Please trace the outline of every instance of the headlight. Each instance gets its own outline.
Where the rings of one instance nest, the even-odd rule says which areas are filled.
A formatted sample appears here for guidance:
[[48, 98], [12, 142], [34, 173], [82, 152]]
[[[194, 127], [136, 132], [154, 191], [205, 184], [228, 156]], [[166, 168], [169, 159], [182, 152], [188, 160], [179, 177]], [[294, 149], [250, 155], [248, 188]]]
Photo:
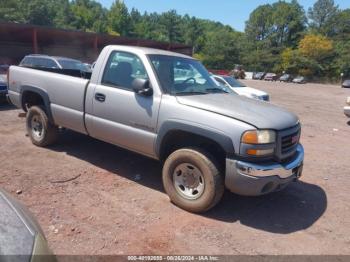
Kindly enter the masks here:
[[241, 139], [241, 152], [240, 150], [241, 155], [256, 156], [266, 156], [271, 155], [273, 154], [275, 149], [276, 135], [275, 131], [271, 130], [253, 130], [251, 131], [246, 131], [243, 135]]
[[271, 130], [255, 130], [251, 131], [246, 131], [243, 135], [241, 141], [242, 143], [249, 144], [265, 144], [274, 143], [276, 140], [276, 135], [275, 131]]

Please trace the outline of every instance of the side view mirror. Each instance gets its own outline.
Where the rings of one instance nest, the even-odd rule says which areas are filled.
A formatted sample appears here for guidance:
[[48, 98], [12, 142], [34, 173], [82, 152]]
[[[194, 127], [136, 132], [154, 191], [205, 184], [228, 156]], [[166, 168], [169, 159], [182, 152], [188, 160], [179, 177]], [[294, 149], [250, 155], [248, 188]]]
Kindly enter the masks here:
[[132, 87], [135, 93], [139, 95], [146, 96], [152, 96], [153, 94], [153, 90], [150, 84], [149, 80], [143, 79], [135, 79], [132, 83]]

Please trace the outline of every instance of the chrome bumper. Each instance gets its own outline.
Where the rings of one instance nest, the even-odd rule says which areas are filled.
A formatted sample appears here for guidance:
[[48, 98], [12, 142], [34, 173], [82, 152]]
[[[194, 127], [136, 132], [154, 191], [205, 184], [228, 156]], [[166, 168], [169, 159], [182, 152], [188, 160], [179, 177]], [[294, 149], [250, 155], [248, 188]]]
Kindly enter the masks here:
[[279, 163], [265, 163], [259, 164], [239, 161], [232, 159], [226, 159], [226, 169], [225, 184], [228, 189], [233, 192], [242, 195], [248, 195], [252, 196], [265, 194], [282, 189], [291, 182], [296, 180], [301, 176], [304, 156], [304, 148], [299, 144], [295, 155], [290, 162], [281, 164]]

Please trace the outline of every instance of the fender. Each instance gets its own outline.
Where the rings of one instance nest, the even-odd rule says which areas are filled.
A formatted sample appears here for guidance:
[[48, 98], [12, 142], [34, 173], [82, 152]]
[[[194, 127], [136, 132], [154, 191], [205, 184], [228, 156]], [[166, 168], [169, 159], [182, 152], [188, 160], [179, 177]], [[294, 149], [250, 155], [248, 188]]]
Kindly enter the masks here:
[[233, 155], [235, 151], [231, 138], [217, 130], [213, 129], [206, 128], [205, 126], [200, 126], [194, 123], [183, 122], [176, 120], [177, 121], [173, 120], [169, 121], [165, 121], [160, 128], [158, 133], [156, 142], [155, 147], [156, 154], [159, 158], [161, 150], [163, 141], [165, 137], [169, 132], [174, 131], [183, 131], [204, 137], [214, 141], [222, 147], [225, 151], [227, 155]]
[[42, 89], [38, 87], [32, 86], [24, 85], [20, 87], [20, 94], [19, 98], [21, 102], [22, 108], [25, 112], [26, 110], [25, 105], [22, 98], [23, 94], [28, 91], [35, 93], [36, 93], [39, 95], [40, 95], [44, 102], [44, 106], [48, 117], [49, 121], [54, 124], [54, 122], [52, 114], [50, 105], [51, 103], [48, 95], [47, 92]]

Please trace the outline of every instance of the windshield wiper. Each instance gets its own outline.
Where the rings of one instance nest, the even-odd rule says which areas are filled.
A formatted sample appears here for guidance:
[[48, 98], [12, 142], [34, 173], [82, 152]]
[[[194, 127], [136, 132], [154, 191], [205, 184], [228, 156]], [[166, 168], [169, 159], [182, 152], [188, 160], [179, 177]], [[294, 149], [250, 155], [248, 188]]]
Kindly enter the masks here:
[[201, 95], [208, 94], [207, 92], [193, 91], [187, 91], [182, 92], [178, 92], [174, 94], [176, 95]]
[[223, 90], [225, 89], [215, 88], [209, 88], [207, 89], [206, 90], [206, 91], [216, 93], [228, 93], [230, 92]]

